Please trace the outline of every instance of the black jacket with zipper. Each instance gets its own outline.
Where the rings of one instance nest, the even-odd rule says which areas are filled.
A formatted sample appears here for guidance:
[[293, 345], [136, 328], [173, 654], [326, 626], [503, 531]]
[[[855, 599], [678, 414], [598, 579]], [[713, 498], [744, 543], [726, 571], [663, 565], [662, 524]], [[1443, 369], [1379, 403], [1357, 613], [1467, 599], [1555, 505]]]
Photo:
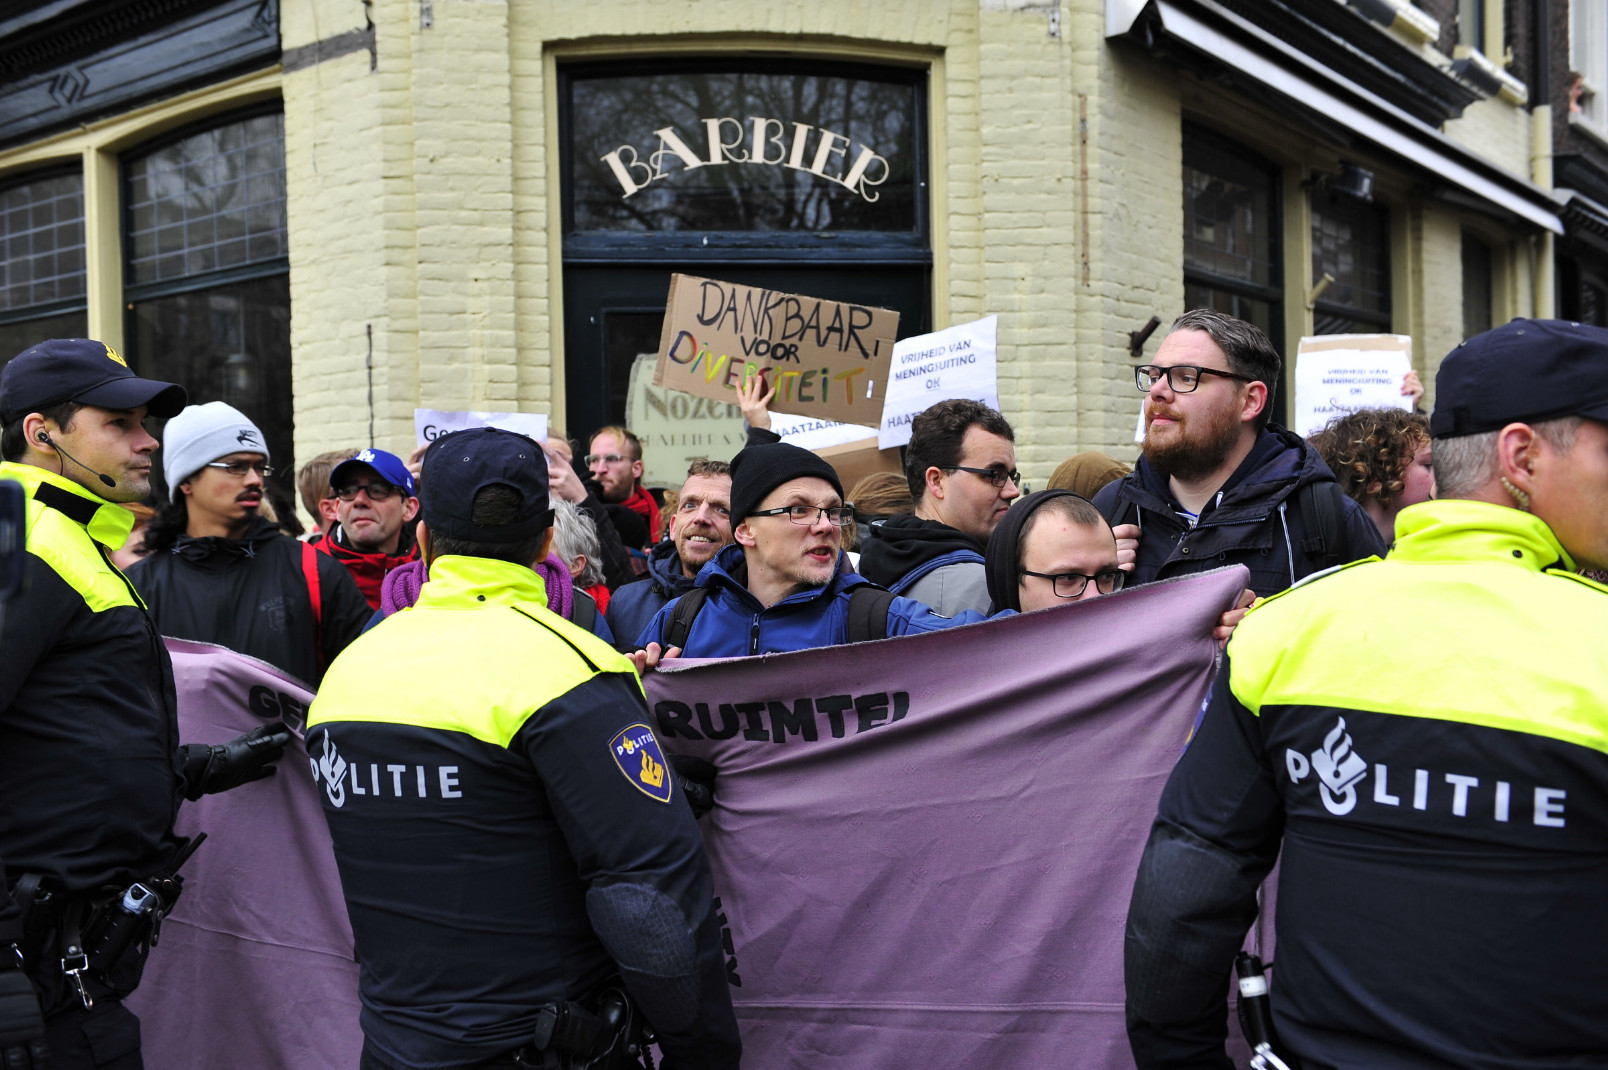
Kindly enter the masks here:
[[128, 576], [147, 604], [159, 631], [165, 636], [220, 645], [273, 665], [315, 687], [329, 663], [362, 631], [373, 611], [345, 567], [327, 553], [315, 553], [323, 613], [315, 623], [302, 556], [303, 543], [280, 532], [271, 522], [259, 516], [241, 539], [180, 536], [171, 549], [153, 553], [129, 569]]
[[[1137, 524], [1142, 530], [1130, 586], [1239, 563], [1251, 570], [1249, 588], [1261, 597], [1289, 588], [1300, 579], [1331, 565], [1385, 554], [1387, 548], [1374, 523], [1358, 503], [1321, 485], [1335, 483], [1334, 475], [1314, 449], [1294, 433], [1272, 425], [1258, 439], [1250, 453], [1201, 512], [1193, 528], [1180, 515], [1167, 478], [1142, 457], [1133, 473], [1097, 492], [1093, 502], [1112, 525]], [[1341, 545], [1319, 554], [1302, 549], [1309, 536], [1298, 493], [1307, 484], [1339, 500], [1337, 530]]]

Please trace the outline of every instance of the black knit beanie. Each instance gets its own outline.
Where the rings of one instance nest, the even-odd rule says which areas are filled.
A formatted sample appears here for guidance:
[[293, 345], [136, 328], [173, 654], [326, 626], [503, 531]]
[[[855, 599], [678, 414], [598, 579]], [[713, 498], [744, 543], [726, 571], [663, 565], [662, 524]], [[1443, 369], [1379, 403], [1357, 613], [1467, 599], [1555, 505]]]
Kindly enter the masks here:
[[1071, 490], [1051, 489], [1030, 494], [1015, 503], [992, 532], [986, 549], [985, 574], [987, 589], [995, 612], [1003, 609], [1020, 610], [1019, 562], [1018, 551], [1021, 534], [1036, 509], [1053, 498], [1066, 497], [1083, 498]]
[[818, 477], [828, 482], [841, 498], [844, 492], [837, 472], [830, 464], [810, 451], [785, 443], [777, 442], [747, 446], [734, 457], [730, 465], [732, 481], [732, 521], [734, 525], [746, 518], [774, 488], [790, 480], [803, 477]]

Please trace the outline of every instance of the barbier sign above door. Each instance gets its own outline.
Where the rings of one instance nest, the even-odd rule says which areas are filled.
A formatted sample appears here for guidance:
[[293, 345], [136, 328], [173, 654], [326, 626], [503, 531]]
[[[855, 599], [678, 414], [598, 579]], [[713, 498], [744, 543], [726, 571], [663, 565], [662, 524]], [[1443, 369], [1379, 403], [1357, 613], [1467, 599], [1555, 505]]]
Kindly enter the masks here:
[[737, 164], [785, 168], [808, 173], [839, 184], [871, 203], [879, 199], [875, 188], [887, 180], [891, 171], [888, 160], [868, 145], [857, 145], [848, 137], [815, 125], [752, 115], [745, 120], [726, 116], [701, 119], [702, 135], [691, 135], [702, 144], [695, 148], [672, 124], [653, 130], [659, 146], [643, 155], [634, 145], [624, 144], [600, 157], [619, 183], [623, 200], [658, 181], [704, 167], [716, 167]]

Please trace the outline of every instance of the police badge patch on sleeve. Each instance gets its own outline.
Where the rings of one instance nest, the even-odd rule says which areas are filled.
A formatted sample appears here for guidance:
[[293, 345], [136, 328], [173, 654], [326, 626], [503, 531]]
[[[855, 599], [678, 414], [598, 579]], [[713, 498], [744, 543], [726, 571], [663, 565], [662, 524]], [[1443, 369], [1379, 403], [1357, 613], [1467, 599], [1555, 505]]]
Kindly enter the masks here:
[[624, 776], [636, 788], [655, 800], [668, 804], [672, 795], [672, 785], [663, 751], [649, 726], [642, 724], [632, 724], [615, 735], [609, 745], [611, 755]]

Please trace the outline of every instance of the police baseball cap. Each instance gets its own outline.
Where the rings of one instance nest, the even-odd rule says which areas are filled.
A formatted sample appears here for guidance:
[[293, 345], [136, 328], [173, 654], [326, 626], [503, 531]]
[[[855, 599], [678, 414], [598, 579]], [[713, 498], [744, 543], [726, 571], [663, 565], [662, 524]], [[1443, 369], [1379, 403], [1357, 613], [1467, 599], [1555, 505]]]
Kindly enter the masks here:
[[[439, 436], [430, 445], [423, 458], [421, 473], [421, 516], [431, 532], [451, 538], [486, 543], [513, 543], [537, 536], [552, 524], [553, 513], [549, 505], [546, 455], [540, 445], [527, 436], [496, 428], [471, 428]], [[495, 526], [476, 524], [472, 518], [473, 503], [480, 490], [494, 486], [506, 487], [518, 495], [518, 504], [509, 522]]]
[[186, 391], [178, 385], [136, 377], [116, 351], [102, 342], [85, 339], [53, 339], [36, 344], [11, 359], [0, 373], [0, 423], [8, 424], [55, 404], [74, 402], [115, 410], [128, 410], [147, 405], [151, 416], [164, 420], [180, 413], [187, 403]]
[[1570, 321], [1517, 319], [1464, 341], [1445, 358], [1436, 374], [1436, 400], [1430, 423], [1432, 438], [1450, 438], [1495, 431], [1513, 422], [1536, 423], [1578, 415], [1608, 423], [1608, 329]]
[[353, 457], [336, 466], [330, 473], [330, 485], [333, 490], [343, 486], [345, 481], [353, 478], [359, 474], [359, 469], [367, 467], [389, 484], [401, 488], [410, 497], [415, 494], [415, 485], [413, 477], [403, 461], [392, 453], [371, 447], [361, 451]]

